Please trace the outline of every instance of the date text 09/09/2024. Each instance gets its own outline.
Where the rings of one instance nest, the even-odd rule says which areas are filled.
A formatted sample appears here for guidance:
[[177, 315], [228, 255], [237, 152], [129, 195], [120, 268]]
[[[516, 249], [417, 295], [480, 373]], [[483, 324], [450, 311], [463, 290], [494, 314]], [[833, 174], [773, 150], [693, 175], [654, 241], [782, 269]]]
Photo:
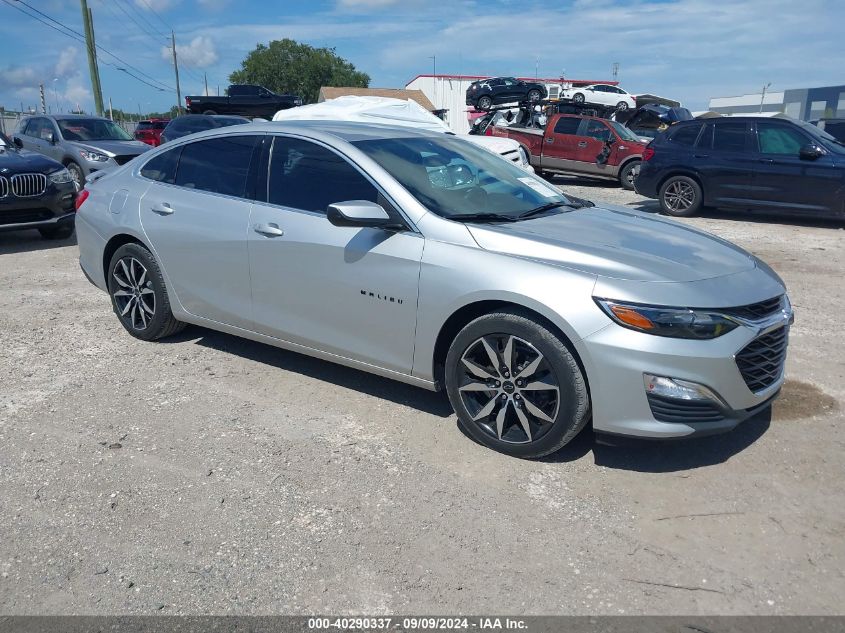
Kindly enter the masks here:
[[381, 617], [340, 617], [336, 618], [324, 617], [308, 618], [308, 628], [314, 630], [389, 630], [410, 631], [433, 630], [526, 630], [526, 621], [519, 619], [491, 617], [479, 617], [475, 618], [461, 617], [405, 617], [401, 618]]

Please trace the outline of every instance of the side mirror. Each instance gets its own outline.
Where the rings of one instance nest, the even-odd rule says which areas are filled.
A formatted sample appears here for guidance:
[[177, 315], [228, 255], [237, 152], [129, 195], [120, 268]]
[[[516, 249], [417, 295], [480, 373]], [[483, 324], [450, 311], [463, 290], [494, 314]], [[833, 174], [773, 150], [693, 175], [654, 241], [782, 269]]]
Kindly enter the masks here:
[[799, 158], [802, 160], [815, 160], [822, 156], [824, 152], [819, 146], [812, 144], [808, 144], [801, 147], [799, 151]]
[[381, 205], [370, 201], [360, 200], [352, 200], [332, 204], [327, 207], [327, 218], [332, 225], [340, 227], [354, 227], [363, 228], [367, 227], [378, 228], [399, 228], [399, 226]]
[[53, 144], [57, 143], [56, 142], [55, 136], [53, 132], [47, 132], [45, 139], [48, 143]]
[[13, 138], [13, 142], [16, 147], [20, 149], [23, 149], [23, 143], [21, 139], [16, 136]]

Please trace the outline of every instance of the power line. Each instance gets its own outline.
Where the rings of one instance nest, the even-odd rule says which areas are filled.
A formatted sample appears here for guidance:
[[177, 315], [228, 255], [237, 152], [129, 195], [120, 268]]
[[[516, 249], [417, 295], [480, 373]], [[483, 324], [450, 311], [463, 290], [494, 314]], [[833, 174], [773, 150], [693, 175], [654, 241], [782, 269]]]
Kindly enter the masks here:
[[[155, 31], [156, 30], [151, 31], [149, 27], [146, 27], [142, 24], [128, 11], [124, 7], [119, 1], [115, 1], [113, 4], [136, 25], [147, 35], [153, 38], [154, 40], [160, 38], [158, 37], [164, 38], [166, 37]], [[108, 3], [105, 4], [109, 7]]]
[[[85, 36], [77, 31], [65, 25], [46, 14], [31, 6], [23, 0], [17, 0], [15, 5], [9, 0], [1, 0], [7, 5], [59, 32], [81, 43], [85, 44]], [[136, 67], [130, 64], [118, 56], [96, 43], [96, 48], [110, 56], [117, 61], [158, 85], [154, 85], [139, 78], [125, 69], [121, 69], [131, 76], [146, 84], [161, 90], [173, 91], [172, 88]], [[37, 16], [27, 12], [19, 6], [21, 4], [50, 21], [59, 26], [63, 31], [46, 22]], [[115, 64], [100, 60], [104, 64], [120, 69]]]
[[146, 7], [156, 16], [167, 29], [172, 31], [173, 29], [161, 16], [146, 0], [141, 0]]

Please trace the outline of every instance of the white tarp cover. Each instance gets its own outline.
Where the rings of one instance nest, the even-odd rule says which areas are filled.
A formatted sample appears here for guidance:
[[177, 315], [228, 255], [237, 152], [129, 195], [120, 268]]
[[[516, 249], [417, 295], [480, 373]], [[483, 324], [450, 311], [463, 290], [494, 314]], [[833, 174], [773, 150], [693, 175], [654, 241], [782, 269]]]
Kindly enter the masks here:
[[429, 112], [413, 100], [403, 100], [385, 97], [365, 96], [344, 96], [318, 103], [278, 111], [274, 116], [272, 121], [307, 120], [325, 120], [358, 122], [408, 127], [446, 133], [451, 131], [447, 124]]

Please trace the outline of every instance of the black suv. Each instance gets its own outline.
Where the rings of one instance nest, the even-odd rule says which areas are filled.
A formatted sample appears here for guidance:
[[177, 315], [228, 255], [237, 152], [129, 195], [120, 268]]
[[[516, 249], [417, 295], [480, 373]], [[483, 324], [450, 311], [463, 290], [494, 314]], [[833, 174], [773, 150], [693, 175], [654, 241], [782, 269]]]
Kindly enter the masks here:
[[510, 77], [497, 77], [473, 82], [466, 91], [466, 104], [481, 110], [489, 110], [493, 105], [516, 102], [537, 102], [547, 97], [547, 89], [540, 83], [529, 83]]
[[74, 229], [76, 188], [69, 172], [61, 163], [37, 153], [21, 149], [0, 132], [0, 231], [38, 229], [43, 237], [49, 239], [64, 239], [70, 237]]
[[744, 116], [679, 122], [653, 140], [644, 151], [640, 171], [635, 183], [637, 192], [645, 196], [659, 199], [662, 211], [673, 216], [692, 216], [704, 206], [796, 211], [804, 214], [844, 216], [845, 212], [845, 145], [814, 125], [793, 119]]

